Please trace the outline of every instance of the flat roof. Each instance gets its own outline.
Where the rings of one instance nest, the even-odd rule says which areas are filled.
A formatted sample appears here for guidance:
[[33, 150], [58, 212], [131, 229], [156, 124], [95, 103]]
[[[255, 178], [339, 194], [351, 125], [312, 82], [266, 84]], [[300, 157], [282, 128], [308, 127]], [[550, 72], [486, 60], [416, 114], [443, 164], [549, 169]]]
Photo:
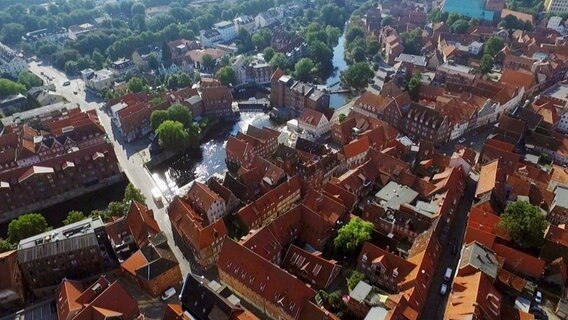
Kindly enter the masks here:
[[94, 218], [89, 218], [52, 230], [21, 240], [18, 245], [18, 250], [34, 247], [40, 245], [80, 236], [89, 233], [93, 233], [95, 229], [96, 229], [105, 225], [99, 217], [92, 217]]
[[545, 91], [544, 95], [547, 96], [553, 97], [564, 101], [568, 101], [568, 85], [562, 84], [554, 86], [553, 87]]
[[379, 204], [384, 207], [395, 209], [399, 209], [400, 205], [410, 203], [414, 201], [418, 197], [419, 193], [406, 186], [401, 185], [393, 181], [391, 181], [383, 188], [375, 194], [375, 197], [379, 199]]
[[60, 103], [53, 104], [38, 108], [26, 111], [15, 113], [12, 116], [3, 118], [0, 120], [5, 126], [17, 120], [23, 121], [29, 119], [42, 116], [41, 115], [65, 109], [70, 110], [80, 108], [75, 104], [67, 102], [58, 102]]

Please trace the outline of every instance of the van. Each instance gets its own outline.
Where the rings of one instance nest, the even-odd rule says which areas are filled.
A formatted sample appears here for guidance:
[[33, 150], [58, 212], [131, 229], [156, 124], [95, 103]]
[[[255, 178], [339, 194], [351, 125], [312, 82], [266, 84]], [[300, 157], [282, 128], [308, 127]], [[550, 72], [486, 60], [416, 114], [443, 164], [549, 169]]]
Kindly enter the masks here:
[[444, 280], [449, 281], [450, 281], [450, 280], [452, 276], [452, 271], [453, 271], [452, 269], [448, 267], [445, 272], [444, 276]]
[[168, 288], [170, 289], [165, 290], [161, 297], [164, 302], [176, 294], [176, 289], [172, 287]]
[[163, 198], [161, 193], [159, 189], [157, 188], [153, 188], [151, 191], [153, 199], [153, 201], [157, 204], [155, 205], [162, 206], [163, 204]]

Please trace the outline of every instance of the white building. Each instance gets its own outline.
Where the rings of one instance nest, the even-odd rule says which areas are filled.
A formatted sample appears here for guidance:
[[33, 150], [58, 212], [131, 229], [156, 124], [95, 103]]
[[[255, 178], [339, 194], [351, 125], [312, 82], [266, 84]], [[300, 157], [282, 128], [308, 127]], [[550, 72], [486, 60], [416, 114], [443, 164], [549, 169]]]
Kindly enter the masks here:
[[473, 55], [477, 55], [481, 53], [484, 44], [480, 42], [476, 41], [474, 41], [468, 45], [468, 52]]
[[26, 33], [22, 38], [26, 41], [30, 43], [34, 43], [38, 41], [49, 42], [56, 42], [61, 39], [68, 38], [69, 34], [68, 30], [64, 28], [49, 29], [45, 28]]
[[253, 17], [247, 16], [239, 16], [233, 20], [237, 33], [237, 35], [240, 29], [244, 29], [245, 30], [251, 34], [255, 31], [256, 27], [255, 20]]
[[95, 71], [89, 68], [81, 71], [82, 78], [85, 84], [85, 87], [93, 90], [99, 92], [105, 89], [109, 89], [113, 87], [114, 83], [114, 75], [112, 71], [105, 69]]
[[71, 26], [68, 28], [69, 36], [70, 39], [75, 40], [79, 35], [88, 33], [97, 29], [95, 25], [88, 23], [83, 23], [85, 24]]
[[560, 116], [560, 120], [558, 122], [557, 126], [557, 130], [563, 133], [568, 133], [568, 111]]
[[234, 22], [230, 21], [223, 21], [216, 23], [213, 25], [213, 29], [217, 30], [220, 34], [221, 40], [222, 42], [226, 42], [231, 41], [237, 37], [237, 30], [235, 25]]
[[232, 84], [236, 87], [249, 84], [262, 85], [269, 84], [271, 80], [272, 70], [268, 63], [264, 60], [263, 56], [260, 54], [252, 57], [246, 57], [242, 55], [238, 56], [232, 66], [232, 67], [235, 72], [237, 80], [236, 84]]
[[273, 8], [259, 14], [255, 17], [255, 23], [257, 28], [261, 28], [270, 26], [279, 22], [282, 17], [279, 11]]
[[129, 73], [137, 72], [136, 71], [136, 65], [129, 59], [120, 59], [116, 61], [115, 61], [111, 64], [110, 69], [114, 75], [114, 77], [118, 80], [122, 79]]
[[330, 132], [330, 123], [324, 114], [320, 112], [310, 109], [305, 109], [302, 113], [298, 119], [298, 125], [299, 129], [305, 133], [308, 137], [312, 137], [315, 139], [322, 137]]
[[218, 30], [214, 29], [209, 29], [207, 30], [201, 30], [200, 33], [200, 40], [202, 47], [206, 48], [213, 47], [222, 41], [221, 33]]
[[565, 29], [563, 25], [562, 27], [562, 17], [556, 16], [554, 16], [549, 19], [547, 24], [547, 28], [550, 29], [554, 30], [560, 33], [562, 33], [564, 30]]
[[12, 49], [4, 44], [0, 43], [0, 74], [6, 74], [15, 79], [17, 79], [21, 71], [28, 70], [28, 65], [26, 61], [22, 56], [18, 54]]

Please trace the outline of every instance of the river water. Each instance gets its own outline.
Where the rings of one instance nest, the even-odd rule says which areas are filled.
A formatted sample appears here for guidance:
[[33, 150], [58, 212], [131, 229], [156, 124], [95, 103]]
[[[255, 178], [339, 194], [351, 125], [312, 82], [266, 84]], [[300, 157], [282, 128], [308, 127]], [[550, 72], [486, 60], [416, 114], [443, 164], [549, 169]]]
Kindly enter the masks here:
[[[239, 131], [244, 132], [250, 124], [259, 127], [264, 127], [276, 128], [279, 126], [272, 122], [267, 114], [254, 112], [252, 113], [241, 113], [241, 119], [232, 125], [228, 123], [225, 128], [221, 128], [216, 134], [201, 145], [201, 154], [196, 152], [184, 154], [157, 167], [152, 170], [152, 176], [164, 194], [170, 197], [175, 194], [178, 194], [179, 188], [195, 179], [203, 182], [216, 173], [222, 173], [226, 170], [225, 157], [225, 146], [229, 135], [236, 135]], [[338, 44], [333, 50], [334, 55], [333, 59], [334, 71], [331, 76], [327, 79], [325, 84], [333, 88], [339, 88], [340, 72], [344, 70], [348, 67], [344, 57], [345, 36], [343, 35], [338, 39]], [[330, 107], [335, 109], [342, 106], [347, 103], [349, 98], [347, 94], [330, 94]]]

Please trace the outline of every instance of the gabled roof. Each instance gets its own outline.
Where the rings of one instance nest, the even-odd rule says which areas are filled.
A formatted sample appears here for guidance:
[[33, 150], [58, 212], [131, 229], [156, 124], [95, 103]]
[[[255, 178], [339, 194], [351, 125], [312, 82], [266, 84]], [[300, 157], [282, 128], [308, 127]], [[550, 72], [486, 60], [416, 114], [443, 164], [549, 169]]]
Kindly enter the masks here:
[[317, 127], [323, 119], [327, 119], [323, 113], [307, 108], [306, 107], [298, 119], [299, 123], [304, 123], [311, 126]]
[[505, 259], [505, 267], [512, 272], [518, 273], [530, 276], [538, 280], [543, 274], [545, 265], [544, 261], [525, 253], [509, 247], [498, 243], [494, 243], [492, 250], [493, 249], [497, 255]]
[[294, 319], [298, 318], [305, 304], [315, 296], [315, 291], [307, 286], [301, 281], [272, 263], [264, 259], [252, 251], [245, 247], [240, 245], [231, 239], [226, 239], [221, 250], [217, 264], [218, 269], [223, 272], [222, 278], [226, 277], [230, 277], [241, 283], [247, 287], [247, 291], [246, 295], [251, 294], [258, 295], [269, 302], [276, 305], [280, 305], [283, 313]]
[[184, 199], [187, 202], [198, 212], [205, 217], [213, 205], [217, 202], [224, 202], [220, 196], [214, 192], [205, 184], [195, 180], [188, 191]]
[[472, 319], [479, 315], [483, 315], [484, 319], [493, 320], [501, 320], [501, 294], [495, 289], [486, 275], [481, 272], [474, 273], [476, 274], [460, 277], [455, 277], [452, 289], [447, 305], [444, 319], [449, 320], [468, 319]]
[[326, 289], [334, 280], [339, 274], [341, 267], [336, 261], [324, 259], [319, 252], [310, 253], [292, 244], [288, 249], [288, 250], [283, 260], [282, 268], [294, 275], [304, 280], [315, 287], [321, 289]]
[[160, 232], [160, 229], [154, 217], [152, 210], [134, 200], [131, 202], [127, 213], [125, 219], [138, 247], [140, 247], [148, 242], [149, 237]]
[[410, 261], [404, 259], [381, 248], [376, 246], [369, 242], [365, 242], [362, 248], [358, 259], [358, 263], [365, 261], [371, 265], [374, 265], [383, 269], [385, 273], [394, 279], [398, 283], [404, 280], [417, 266], [417, 265]]
[[535, 77], [533, 73], [522, 70], [518, 70], [518, 71], [510, 69], [505, 69], [502, 74], [501, 79], [500, 77], [499, 82], [513, 85], [519, 87], [523, 87], [526, 91], [533, 87], [536, 83]]
[[367, 152], [369, 150], [370, 146], [370, 142], [368, 136], [364, 136], [351, 142], [343, 146], [343, 152], [345, 156], [346, 160], [357, 156]]

